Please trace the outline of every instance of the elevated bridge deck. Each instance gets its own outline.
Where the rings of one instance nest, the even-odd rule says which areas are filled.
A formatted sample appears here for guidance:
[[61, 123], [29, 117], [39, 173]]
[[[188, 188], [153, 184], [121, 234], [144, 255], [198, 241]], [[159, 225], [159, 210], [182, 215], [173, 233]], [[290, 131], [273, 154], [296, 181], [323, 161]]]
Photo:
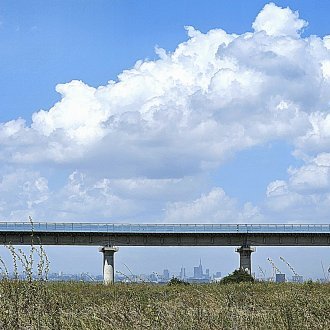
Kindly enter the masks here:
[[239, 268], [251, 272], [251, 254], [256, 250], [251, 246], [330, 246], [330, 224], [133, 224], [111, 223], [60, 223], [38, 222], [33, 224], [24, 222], [0, 222], [0, 243], [16, 245], [29, 245], [33, 242], [45, 245], [69, 245], [102, 246], [99, 251], [103, 253], [103, 268], [104, 284], [114, 283], [114, 255], [118, 250], [117, 246], [240, 246], [235, 251], [239, 253], [240, 259]]
[[44, 245], [85, 245], [96, 246], [100, 245], [119, 246], [240, 246], [244, 245], [265, 246], [330, 246], [330, 224], [159, 224], [133, 224], [111, 223], [79, 223], [37, 222], [32, 225], [28, 222], [0, 222], [0, 243], [6, 244], [10, 243], [16, 245], [29, 245], [33, 235], [35, 243], [39, 242]]

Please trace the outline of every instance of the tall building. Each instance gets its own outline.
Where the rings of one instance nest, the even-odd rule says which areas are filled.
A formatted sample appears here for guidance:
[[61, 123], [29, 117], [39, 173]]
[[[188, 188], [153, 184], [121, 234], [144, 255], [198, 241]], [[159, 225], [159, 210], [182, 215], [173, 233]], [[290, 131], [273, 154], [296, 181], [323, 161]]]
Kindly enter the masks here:
[[194, 268], [194, 276], [192, 276], [196, 279], [202, 279], [203, 277], [203, 270], [201, 260], [200, 258], [200, 262], [199, 266], [195, 267]]
[[203, 268], [202, 263], [200, 258], [200, 261], [199, 266], [195, 267], [194, 268], [194, 273], [193, 277], [189, 278], [188, 281], [192, 283], [206, 283], [210, 282], [210, 274], [209, 269], [206, 269], [205, 275], [203, 272]]
[[186, 278], [186, 269], [183, 267], [181, 267], [180, 274], [180, 278], [181, 280], [185, 280]]
[[299, 275], [293, 275], [292, 278], [292, 282], [299, 283], [303, 283], [303, 276]]
[[157, 276], [153, 273], [148, 276], [148, 281], [153, 282], [157, 282]]
[[169, 270], [168, 269], [164, 269], [163, 272], [163, 279], [164, 281], [168, 281], [170, 278]]
[[276, 276], [275, 279], [276, 283], [284, 283], [285, 281], [285, 274], [277, 273], [276, 272]]
[[219, 272], [217, 272], [214, 274], [213, 275], [213, 280], [214, 282], [218, 282], [222, 279], [222, 275], [221, 272], [217, 271]]
[[218, 271], [219, 272], [217, 272], [212, 276], [216, 278], [221, 278], [222, 277], [222, 273]]

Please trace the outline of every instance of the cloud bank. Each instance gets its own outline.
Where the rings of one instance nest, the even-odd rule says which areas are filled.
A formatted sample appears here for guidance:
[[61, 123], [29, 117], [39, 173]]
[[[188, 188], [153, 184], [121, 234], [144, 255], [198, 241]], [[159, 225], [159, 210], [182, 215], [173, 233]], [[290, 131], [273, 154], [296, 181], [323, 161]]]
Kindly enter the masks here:
[[[90, 217], [97, 209], [99, 217], [106, 219], [155, 216], [164, 221], [260, 221], [264, 219], [291, 219], [292, 210], [299, 220], [310, 214], [318, 214], [321, 220], [329, 214], [330, 187], [329, 183], [330, 151], [330, 36], [301, 36], [308, 24], [289, 8], [282, 8], [270, 3], [263, 8], [252, 24], [252, 31], [241, 34], [229, 34], [220, 28], [203, 33], [191, 27], [186, 27], [188, 40], [178, 45], [172, 53], [160, 48], [155, 49], [160, 59], [138, 61], [134, 67], [121, 73], [116, 81], [110, 81], [107, 85], [94, 88], [81, 81], [73, 81], [55, 86], [61, 98], [51, 109], [34, 112], [29, 124], [21, 118], [0, 124], [0, 158], [3, 164], [1, 189], [5, 189], [7, 180], [16, 180], [2, 201], [3, 216], [8, 217], [34, 212], [39, 216], [62, 218]], [[217, 170], [237, 152], [272, 142], [281, 141], [292, 146], [295, 156], [304, 164], [300, 167], [288, 169], [289, 180], [274, 179], [265, 189], [265, 201], [256, 207], [247, 201], [243, 206], [207, 179], [210, 172]], [[63, 186], [52, 189], [48, 184], [52, 179], [40, 174], [44, 166], [67, 175]]]

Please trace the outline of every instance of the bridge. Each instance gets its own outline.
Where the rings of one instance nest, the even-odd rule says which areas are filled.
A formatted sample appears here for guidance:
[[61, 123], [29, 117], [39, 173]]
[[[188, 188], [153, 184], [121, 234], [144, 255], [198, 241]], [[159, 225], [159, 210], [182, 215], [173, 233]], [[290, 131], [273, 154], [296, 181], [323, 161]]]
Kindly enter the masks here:
[[44, 245], [69, 245], [92, 246], [101, 246], [100, 250], [103, 254], [103, 274], [105, 283], [112, 283], [114, 279], [114, 253], [118, 251], [118, 246], [236, 246], [240, 257], [240, 268], [251, 272], [251, 255], [255, 250], [254, 246], [330, 246], [330, 224], [159, 224], [133, 224], [111, 223], [71, 223], [39, 222], [35, 223], [25, 222], [0, 222], [0, 243], [16, 245], [29, 245], [33, 242]]

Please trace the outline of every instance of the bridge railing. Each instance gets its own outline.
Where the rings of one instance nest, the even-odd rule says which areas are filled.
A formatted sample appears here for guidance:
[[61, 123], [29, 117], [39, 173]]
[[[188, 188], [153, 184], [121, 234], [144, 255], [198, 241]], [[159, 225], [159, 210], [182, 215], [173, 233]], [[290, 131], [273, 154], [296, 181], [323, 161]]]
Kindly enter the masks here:
[[31, 232], [32, 230], [36, 232], [80, 232], [103, 233], [330, 233], [330, 224], [158, 224], [134, 224], [112, 223], [72, 223], [38, 222], [33, 224], [26, 222], [0, 222], [0, 232]]

